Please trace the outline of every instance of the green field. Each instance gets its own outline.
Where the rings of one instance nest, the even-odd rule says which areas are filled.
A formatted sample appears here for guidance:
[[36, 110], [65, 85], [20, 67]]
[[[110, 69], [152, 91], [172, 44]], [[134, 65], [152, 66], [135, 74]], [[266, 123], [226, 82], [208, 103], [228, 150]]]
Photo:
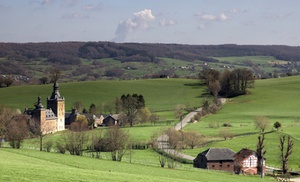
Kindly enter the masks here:
[[[299, 171], [300, 159], [298, 155], [300, 148], [300, 119], [299, 109], [300, 104], [297, 99], [300, 88], [300, 76], [275, 79], [257, 80], [254, 88], [249, 89], [249, 94], [228, 100], [221, 110], [215, 114], [204, 117], [198, 123], [190, 124], [183, 129], [196, 131], [204, 135], [207, 140], [217, 139], [221, 141], [212, 143], [204, 147], [183, 151], [190, 155], [195, 156], [200, 152], [210, 147], [227, 147], [237, 151], [245, 147], [255, 150], [259, 131], [253, 127], [253, 118], [258, 115], [263, 115], [270, 118], [270, 125], [267, 131], [273, 131], [273, 123], [277, 121], [281, 123], [283, 127], [276, 131], [267, 134], [265, 143], [267, 152], [265, 156], [267, 166], [280, 167], [278, 146], [280, 135], [287, 134], [291, 135], [295, 143], [293, 153], [290, 160], [290, 169]], [[128, 152], [124, 157], [124, 162], [117, 163], [106, 160], [99, 160], [88, 158], [25, 150], [0, 149], [0, 156], [11, 156], [2, 161], [13, 169], [16, 164], [15, 169], [25, 176], [24, 178], [14, 177], [12, 181], [20, 179], [24, 181], [36, 180], [43, 176], [51, 180], [51, 174], [58, 173], [58, 179], [64, 180], [68, 178], [80, 181], [106, 180], [119, 181], [130, 181], [143, 179], [153, 181], [183, 181], [204, 179], [202, 181], [226, 181], [257, 181], [257, 176], [249, 177], [233, 175], [226, 173], [201, 170], [183, 166], [173, 170], [158, 168], [157, 154], [150, 150], [133, 151], [133, 164], [129, 164]], [[147, 142], [153, 133], [167, 127], [166, 120], [175, 120], [172, 112], [176, 104], [181, 103], [194, 107], [200, 107], [205, 89], [197, 84], [198, 80], [178, 79], [158, 79], [156, 80], [112, 81], [78, 82], [60, 84], [60, 94], [66, 97], [67, 109], [76, 101], [82, 101], [87, 108], [91, 103], [107, 102], [125, 93], [136, 93], [144, 95], [147, 107], [154, 109], [162, 115], [161, 123], [156, 126], [149, 124], [135, 126], [131, 128], [127, 127], [122, 129], [127, 130], [135, 142]], [[39, 95], [45, 98], [51, 94], [52, 85], [44, 85], [42, 86], [12, 87], [0, 89], [0, 103], [16, 108], [30, 107]], [[234, 135], [242, 135], [249, 132], [251, 135], [236, 137], [225, 141], [218, 135], [223, 123], [229, 123], [233, 126], [229, 128]], [[15, 160], [27, 161], [32, 160], [28, 169], [37, 170], [43, 165], [49, 165], [48, 173], [43, 171], [40, 175], [35, 175], [29, 171], [22, 171], [26, 164], [22, 162], [13, 164]], [[24, 146], [38, 148], [38, 139], [32, 139], [24, 142]], [[0, 180], [7, 180], [9, 175], [13, 175], [13, 170], [0, 168], [6, 174]], [[58, 139], [62, 133], [46, 136], [44, 141]], [[66, 178], [56, 170], [68, 171], [66, 167], [70, 168]], [[220, 125], [216, 128], [210, 128], [208, 124], [214, 122]], [[73, 173], [79, 174], [77, 178], [69, 176]], [[139, 169], [145, 171], [135, 172]], [[150, 173], [146, 171], [155, 171]]]
[[[110, 102], [124, 94], [130, 94], [135, 93], [143, 95], [146, 103], [146, 107], [162, 112], [163, 111], [170, 111], [174, 109], [176, 104], [186, 104], [192, 107], [200, 107], [202, 98], [200, 97], [204, 92], [205, 88], [197, 85], [198, 81], [189, 79], [153, 79], [149, 80], [119, 81], [107, 81], [107, 80], [87, 82], [83, 82], [63, 83], [59, 84], [59, 88], [61, 95], [65, 97], [66, 103], [66, 108], [69, 112], [74, 102], [81, 101], [87, 109], [91, 103], [99, 105], [103, 102]], [[52, 94], [52, 84], [47, 85], [43, 85], [21, 86], [4, 88], [0, 89], [0, 104], [21, 109], [33, 107], [33, 105], [37, 100], [38, 95], [42, 97], [42, 103], [46, 105], [46, 98]]]
[[[184, 169], [170, 169], [144, 165], [125, 163], [127, 162], [114, 162], [110, 161], [77, 156], [65, 155], [28, 150], [18, 150], [1, 148], [0, 153], [1, 162], [0, 169], [0, 181], [204, 181], [202, 182], [211, 181], [228, 181], [232, 182], [247, 181], [247, 182], [262, 181], [258, 176], [247, 176], [233, 175], [229, 173], [196, 169], [182, 170]], [[272, 181], [274, 180], [265, 176], [264, 181]]]
[[[300, 104], [298, 100], [298, 96], [300, 92], [300, 76], [275, 79], [257, 80], [255, 84], [255, 88], [250, 89], [250, 93], [248, 95], [242, 96], [228, 100], [228, 101], [218, 113], [204, 118], [199, 122], [194, 124], [190, 124], [183, 129], [196, 131], [204, 135], [209, 138], [223, 140], [223, 139], [219, 137], [219, 131], [222, 127], [223, 123], [229, 123], [233, 126], [229, 128], [234, 135], [241, 135], [247, 133], [259, 132], [255, 128], [253, 122], [254, 117], [259, 115], [268, 116], [270, 124], [266, 131], [273, 131], [273, 124], [277, 121], [282, 124], [282, 128], [277, 132], [266, 135], [267, 165], [280, 167], [278, 148], [280, 135], [287, 134], [292, 136], [294, 140], [294, 151], [290, 163], [292, 168], [299, 171], [300, 159], [297, 154], [300, 150], [300, 132], [299, 134], [300, 124], [298, 120], [300, 116], [299, 108]], [[186, 152], [194, 156], [208, 147], [217, 147], [219, 146], [232, 148], [236, 152], [242, 148], [247, 147], [255, 150], [257, 141], [258, 133], [250, 136], [235, 138], [227, 141], [217, 142], [209, 145], [202, 149], [189, 150]], [[220, 127], [214, 128], [209, 128], [209, 123], [219, 123]]]

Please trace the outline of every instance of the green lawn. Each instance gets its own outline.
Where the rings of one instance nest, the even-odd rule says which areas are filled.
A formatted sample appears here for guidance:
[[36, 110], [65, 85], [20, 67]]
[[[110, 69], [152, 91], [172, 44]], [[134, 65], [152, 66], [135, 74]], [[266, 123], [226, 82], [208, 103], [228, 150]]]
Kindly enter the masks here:
[[[0, 181], [206, 181], [221, 181], [219, 182], [228, 181], [232, 182], [245, 181], [262, 181], [258, 176], [246, 176], [234, 175], [229, 173], [196, 169], [182, 170], [184, 169], [170, 169], [136, 164], [132, 164], [124, 162], [116, 162], [85, 157], [66, 155], [28, 150], [18, 150], [1, 148], [0, 153], [1, 162], [0, 169]], [[263, 181], [273, 181], [273, 179], [266, 177]]]

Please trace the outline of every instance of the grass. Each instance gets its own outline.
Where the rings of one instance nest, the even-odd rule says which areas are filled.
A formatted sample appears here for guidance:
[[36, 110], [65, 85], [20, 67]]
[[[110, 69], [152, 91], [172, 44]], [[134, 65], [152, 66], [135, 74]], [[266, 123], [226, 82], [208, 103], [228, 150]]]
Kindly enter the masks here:
[[[130, 94], [135, 93], [143, 95], [146, 102], [146, 107], [162, 112], [165, 111], [170, 111], [174, 109], [176, 104], [188, 104], [192, 107], [197, 107], [201, 105], [201, 95], [204, 91], [205, 88], [197, 85], [198, 80], [180, 79], [153, 79], [149, 80], [119, 81], [96, 81], [84, 82], [64, 83], [60, 83], [59, 88], [61, 95], [65, 97], [66, 101], [66, 109], [70, 110], [74, 102], [81, 101], [87, 109], [91, 103], [98, 105], [103, 102], [110, 102], [124, 94]], [[37, 101], [37, 97], [41, 95], [43, 104], [46, 105], [46, 98], [51, 95], [52, 89], [52, 84], [47, 85], [41, 85], [21, 86], [4, 88], [0, 89], [0, 104], [21, 109], [33, 107], [33, 103]]]
[[[298, 168], [300, 159], [296, 154], [300, 149], [300, 136], [299, 132], [300, 126], [298, 119], [300, 116], [298, 109], [300, 105], [297, 99], [296, 99], [300, 89], [300, 77], [298, 76], [275, 79], [261, 80], [257, 80], [255, 84], [255, 88], [250, 89], [250, 94], [231, 99], [223, 107], [218, 113], [206, 117], [196, 124], [190, 124], [183, 129], [197, 131], [209, 138], [223, 140], [219, 136], [219, 132], [223, 123], [231, 123], [233, 127], [228, 127], [234, 135], [239, 135], [247, 133], [254, 133], [259, 131], [254, 127], [253, 120], [255, 116], [261, 115], [268, 116], [270, 124], [266, 131], [273, 131], [272, 125], [277, 121], [282, 124], [282, 128], [278, 131], [268, 135], [265, 143], [267, 147], [267, 165], [279, 166], [278, 159], [278, 154], [279, 136], [283, 134], [287, 134], [292, 136], [295, 142], [294, 149], [290, 162], [291, 168], [299, 170]], [[205, 149], [208, 147], [228, 147], [236, 151], [237, 151], [244, 147], [248, 147], [254, 151], [256, 148], [257, 138], [258, 134], [248, 136], [235, 138], [231, 140], [218, 142], [208, 145]], [[209, 123], [218, 123], [220, 127], [214, 128], [209, 128]], [[202, 148], [189, 153], [194, 156], [202, 150]]]
[[[275, 79], [261, 80], [257, 80], [254, 88], [250, 89], [248, 95], [238, 97], [229, 100], [218, 113], [202, 118], [200, 122], [194, 124], [190, 124], [183, 129], [197, 131], [205, 136], [209, 139], [221, 139], [218, 135], [220, 128], [223, 123], [230, 123], [233, 127], [229, 127], [233, 134], [238, 135], [259, 132], [254, 127], [253, 122], [253, 118], [258, 115], [263, 115], [270, 118], [270, 125], [267, 131], [271, 131], [273, 123], [279, 121], [283, 127], [279, 130], [266, 135], [266, 151], [267, 165], [276, 167], [280, 166], [278, 154], [279, 135], [288, 134], [292, 136], [294, 140], [294, 152], [291, 157], [290, 164], [290, 168], [298, 170], [300, 158], [296, 155], [300, 145], [299, 121], [300, 115], [297, 109], [299, 105], [297, 98], [298, 93], [300, 89], [300, 76]], [[96, 103], [102, 101], [108, 101], [125, 93], [136, 93], [144, 95], [146, 102], [146, 106], [154, 109], [161, 114], [161, 122], [158, 126], [144, 125], [138, 125], [131, 128], [125, 128], [136, 142], [141, 142], [148, 141], [153, 133], [162, 128], [168, 126], [166, 121], [175, 121], [172, 111], [177, 103], [188, 103], [192, 108], [201, 105], [202, 95], [205, 91], [203, 87], [198, 86], [196, 80], [178, 79], [158, 79], [156, 80], [113, 81], [78, 82], [74, 83], [62, 83], [60, 86], [61, 95], [66, 96], [67, 108], [71, 106], [73, 102], [80, 100], [87, 106], [91, 103]], [[43, 98], [50, 95], [52, 90], [52, 85], [42, 85], [44, 86], [14, 87], [0, 89], [0, 98], [1, 104], [5, 104], [17, 108], [22, 108], [23, 105], [32, 103], [36, 100], [36, 96], [43, 94]], [[199, 152], [211, 147], [228, 147], [237, 152], [241, 148], [246, 147], [255, 150], [257, 141], [258, 134], [234, 138], [229, 140], [212, 143], [202, 148], [184, 151], [189, 155], [196, 156]], [[224, 173], [217, 173], [209, 171], [204, 171], [195, 169], [188, 172], [190, 174], [184, 178], [179, 177], [176, 175], [169, 174], [169, 176], [157, 175], [152, 179], [155, 181], [173, 181], [187, 179], [192, 181], [198, 179], [205, 179], [209, 180], [209, 176], [216, 175], [220, 177], [212, 181], [221, 181], [222, 178], [231, 179], [231, 175], [221, 177]], [[150, 157], [144, 161], [155, 161], [156, 156], [146, 149], [145, 151], [135, 151], [137, 163], [144, 155]], [[117, 174], [114, 179], [117, 181], [122, 178], [129, 180], [128, 174], [134, 175], [126, 169], [131, 167], [125, 167], [126, 176]], [[54, 140], [58, 139], [62, 133], [46, 136], [45, 141], [48, 139]], [[33, 143], [38, 143], [37, 139], [25, 141], [24, 146], [32, 146]], [[142, 178], [148, 179], [150, 174], [140, 172], [138, 176]], [[212, 122], [218, 123], [220, 127], [216, 128], [210, 128], [208, 124]], [[254, 177], [248, 178], [244, 181], [258, 180]], [[180, 170], [167, 170], [158, 168], [159, 170], [168, 171], [182, 171]], [[234, 175], [234, 179], [245, 180]], [[201, 178], [193, 173], [195, 170], [198, 175], [201, 173]], [[26, 151], [26, 155], [36, 155], [31, 153]], [[99, 173], [107, 174], [105, 170]], [[4, 152], [11, 151], [8, 149], [4, 149]], [[139, 165], [134, 168], [143, 168]], [[14, 153], [19, 150], [11, 150]], [[127, 165], [122, 163], [117, 163], [121, 165]], [[146, 170], [157, 170], [152, 168]], [[79, 177], [82, 172], [78, 172]], [[126, 159], [128, 162], [128, 153]]]
[[[256, 134], [254, 135], [250, 135], [233, 138], [234, 139], [224, 140], [208, 144], [207, 146], [195, 149], [190, 149], [183, 151], [187, 154], [195, 157], [201, 152], [211, 147], [227, 147], [231, 149], [236, 152], [237, 152], [243, 148], [248, 148], [252, 150], [256, 150], [256, 146], [258, 139], [256, 138], [260, 135]], [[276, 131], [265, 135], [265, 150], [267, 151], [265, 156], [266, 158], [266, 165], [272, 167], [281, 168], [280, 156], [280, 152], [278, 147], [279, 145], [279, 137], [285, 134], [285, 133], [278, 131]], [[299, 155], [297, 153], [300, 149], [300, 141], [294, 138], [293, 137], [294, 144], [293, 153], [291, 156], [289, 163], [289, 168], [293, 170], [299, 171], [300, 159]]]
[[[132, 164], [123, 162], [115, 162], [90, 158], [59, 154], [25, 150], [17, 150], [1, 148], [0, 153], [1, 162], [0, 169], [0, 181], [217, 181], [224, 181], [224, 180], [233, 182], [238, 181], [262, 181], [258, 176], [240, 176], [222, 172], [197, 169], [184, 170], [180, 169], [170, 169], [136, 164]], [[273, 179], [266, 177], [263, 181], [273, 181]]]

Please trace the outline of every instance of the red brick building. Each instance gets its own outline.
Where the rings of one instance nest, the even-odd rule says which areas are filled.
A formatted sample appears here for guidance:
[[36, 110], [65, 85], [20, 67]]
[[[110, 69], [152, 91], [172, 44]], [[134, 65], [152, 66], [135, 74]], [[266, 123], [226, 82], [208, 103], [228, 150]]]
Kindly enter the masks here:
[[234, 158], [235, 152], [227, 148], [210, 148], [200, 153], [193, 161], [194, 167], [206, 169], [215, 170], [219, 170], [231, 172], [234, 172]]

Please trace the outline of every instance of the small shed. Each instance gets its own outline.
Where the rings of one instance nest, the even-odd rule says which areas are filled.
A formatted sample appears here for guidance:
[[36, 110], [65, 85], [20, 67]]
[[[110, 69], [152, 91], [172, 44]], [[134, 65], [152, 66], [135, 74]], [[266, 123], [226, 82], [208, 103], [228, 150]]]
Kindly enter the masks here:
[[105, 117], [104, 118], [102, 124], [104, 126], [106, 126], [117, 125], [119, 120], [118, 121], [118, 116], [120, 115], [116, 114], [112, 114], [114, 115], [109, 115]]
[[199, 168], [214, 170], [219, 170], [231, 172], [234, 172], [234, 158], [235, 152], [230, 149], [226, 148], [210, 148], [206, 150], [198, 154], [198, 155], [193, 161], [193, 163], [194, 167]]

